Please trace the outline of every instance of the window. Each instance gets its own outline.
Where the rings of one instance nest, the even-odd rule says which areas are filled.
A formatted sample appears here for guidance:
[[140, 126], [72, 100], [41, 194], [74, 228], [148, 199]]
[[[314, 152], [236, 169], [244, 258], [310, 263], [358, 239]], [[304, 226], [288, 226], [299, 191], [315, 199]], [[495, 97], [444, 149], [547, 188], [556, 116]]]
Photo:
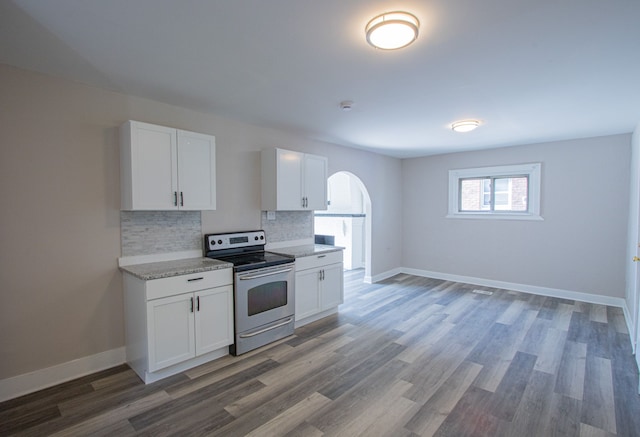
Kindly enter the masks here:
[[448, 217], [465, 218], [484, 218], [542, 220], [540, 213], [540, 183], [541, 163], [470, 169], [449, 170], [449, 212]]

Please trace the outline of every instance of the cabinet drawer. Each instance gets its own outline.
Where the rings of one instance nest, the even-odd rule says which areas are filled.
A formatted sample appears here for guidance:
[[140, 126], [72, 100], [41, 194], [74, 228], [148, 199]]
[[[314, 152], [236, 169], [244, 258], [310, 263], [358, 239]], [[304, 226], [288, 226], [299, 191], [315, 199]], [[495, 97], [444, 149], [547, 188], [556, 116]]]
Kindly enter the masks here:
[[233, 284], [233, 275], [231, 267], [217, 270], [210, 271], [177, 276], [147, 281], [146, 286], [146, 294], [147, 300], [156, 299], [169, 296], [227, 285]]
[[295, 262], [296, 267], [296, 271], [304, 270], [341, 262], [343, 261], [343, 250], [319, 254], [305, 257], [297, 258]]

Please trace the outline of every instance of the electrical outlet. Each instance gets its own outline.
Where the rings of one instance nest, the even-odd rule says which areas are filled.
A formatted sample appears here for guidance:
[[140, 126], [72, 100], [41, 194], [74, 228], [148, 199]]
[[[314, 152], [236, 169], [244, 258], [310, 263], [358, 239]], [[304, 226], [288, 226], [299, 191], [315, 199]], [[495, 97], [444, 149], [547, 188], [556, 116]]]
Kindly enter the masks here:
[[276, 220], [276, 211], [267, 211], [267, 220]]

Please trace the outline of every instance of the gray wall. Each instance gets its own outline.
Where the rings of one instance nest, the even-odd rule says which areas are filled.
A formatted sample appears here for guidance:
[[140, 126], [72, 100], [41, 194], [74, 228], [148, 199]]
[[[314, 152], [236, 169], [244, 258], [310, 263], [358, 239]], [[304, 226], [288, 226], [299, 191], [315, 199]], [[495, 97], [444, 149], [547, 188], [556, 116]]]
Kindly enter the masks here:
[[[612, 136], [443, 155], [403, 161], [404, 218], [403, 223], [403, 266], [421, 270], [615, 297], [625, 297], [625, 260], [629, 186], [630, 135]], [[448, 170], [523, 163], [542, 162], [541, 211], [544, 221], [446, 219], [448, 196]]]
[[218, 211], [202, 213], [202, 232], [217, 232], [259, 228], [261, 224], [260, 197], [260, 149], [275, 146], [328, 156], [330, 172], [346, 169], [359, 176], [366, 185], [372, 198], [374, 213], [373, 231], [381, 238], [373, 247], [373, 272], [378, 273], [400, 266], [401, 242], [396, 238], [400, 225], [401, 160], [309, 140], [286, 132], [252, 126], [243, 123], [148, 100], [99, 89], [0, 65], [2, 108], [0, 112], [0, 196], [3, 200], [0, 228], [0, 279], [0, 380], [121, 347], [124, 343], [122, 280], [116, 261], [121, 254], [119, 196], [118, 126], [128, 118], [216, 135]]
[[[0, 380], [121, 347], [123, 343], [122, 279], [116, 261], [121, 254], [119, 196], [118, 126], [129, 118], [216, 135], [217, 148], [218, 211], [201, 213], [202, 233], [259, 228], [262, 224], [260, 206], [260, 149], [275, 146], [328, 156], [330, 174], [348, 170], [364, 182], [372, 201], [372, 273], [373, 277], [402, 266], [419, 269], [614, 296], [624, 296], [625, 239], [627, 224], [630, 135], [403, 160], [311, 140], [287, 132], [253, 126], [223, 118], [7, 67], [0, 65], [0, 81], [3, 99], [0, 114], [0, 196], [3, 200], [0, 228], [0, 280]], [[542, 222], [468, 221], [447, 219], [447, 169], [542, 161]]]

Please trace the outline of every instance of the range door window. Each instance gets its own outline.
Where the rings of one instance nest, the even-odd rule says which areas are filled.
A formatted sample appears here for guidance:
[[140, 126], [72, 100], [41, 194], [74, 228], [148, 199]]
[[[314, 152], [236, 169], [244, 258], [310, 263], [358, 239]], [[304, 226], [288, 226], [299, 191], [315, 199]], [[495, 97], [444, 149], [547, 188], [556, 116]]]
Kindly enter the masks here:
[[285, 280], [281, 281], [270, 282], [256, 286], [248, 290], [247, 295], [247, 312], [248, 316], [252, 316], [281, 307], [285, 307], [288, 302], [288, 281]]

